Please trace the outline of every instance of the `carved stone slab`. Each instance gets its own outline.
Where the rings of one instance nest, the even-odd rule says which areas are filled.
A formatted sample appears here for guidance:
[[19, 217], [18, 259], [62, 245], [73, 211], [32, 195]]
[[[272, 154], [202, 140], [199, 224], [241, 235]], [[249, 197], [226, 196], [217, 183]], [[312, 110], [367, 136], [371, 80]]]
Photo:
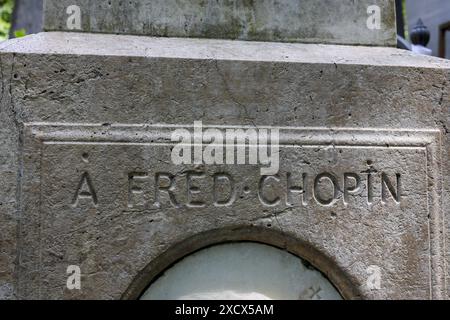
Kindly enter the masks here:
[[[24, 194], [25, 215], [29, 218], [24, 226], [26, 243], [35, 243], [33, 257], [40, 258], [32, 263], [40, 266], [37, 271], [43, 283], [61, 283], [62, 288], [66, 277], [67, 259], [75, 264], [84, 256], [81, 247], [95, 254], [92, 267], [105, 266], [105, 275], [111, 275], [117, 259], [147, 254], [152, 257], [167, 243], [220, 229], [245, 228], [269, 228], [298, 239], [304, 239], [323, 255], [337, 260], [338, 265], [353, 264], [350, 276], [357, 276], [357, 270], [376, 265], [385, 270], [397, 265], [396, 271], [387, 273], [383, 284], [386, 291], [393, 293], [405, 280], [415, 287], [404, 295], [410, 298], [440, 295], [431, 289], [443, 276], [430, 270], [439, 268], [442, 258], [440, 229], [442, 217], [438, 199], [439, 187], [434, 181], [439, 172], [439, 132], [401, 131], [334, 130], [286, 129], [281, 131], [280, 172], [275, 176], [260, 176], [260, 166], [175, 166], [171, 162], [170, 126], [81, 126], [27, 125], [25, 131]], [[44, 296], [52, 296], [55, 289], [42, 286]], [[91, 267], [87, 261], [81, 268], [89, 272]]]
[[[1, 49], [2, 90], [1, 107], [3, 154], [0, 170], [2, 186], [2, 262], [8, 272], [0, 273], [1, 286], [15, 298], [91, 299], [140, 298], [150, 283], [181, 258], [211, 245], [240, 241], [254, 241], [281, 248], [304, 259], [326, 276], [345, 299], [440, 299], [448, 297], [447, 285], [449, 188], [448, 95], [449, 62], [418, 56], [396, 49], [189, 39], [164, 39], [127, 36], [48, 33], [16, 40]], [[175, 165], [171, 156], [174, 146], [171, 134], [176, 130], [195, 131], [194, 122], [202, 120], [204, 128], [224, 132], [232, 129], [279, 130], [280, 165], [278, 174], [262, 176], [260, 164]], [[80, 266], [82, 291], [67, 289], [67, 267]]]
[[387, 46], [396, 46], [395, 7], [393, 1], [387, 0], [284, 0], [280, 1], [270, 0], [249, 1], [245, 0], [144, 0], [130, 1], [108, 0], [46, 0], [45, 9], [45, 28], [49, 31], [78, 31], [174, 37], [214, 38], [269, 41], [348, 44]]

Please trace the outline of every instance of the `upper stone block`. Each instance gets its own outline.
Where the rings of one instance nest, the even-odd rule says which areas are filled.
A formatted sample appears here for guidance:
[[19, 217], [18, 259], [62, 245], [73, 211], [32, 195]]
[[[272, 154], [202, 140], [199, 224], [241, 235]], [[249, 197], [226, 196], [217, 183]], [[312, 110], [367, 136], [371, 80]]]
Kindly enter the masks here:
[[231, 39], [263, 41], [385, 46], [396, 46], [396, 29], [394, 1], [390, 0], [228, 0], [134, 0], [130, 1], [116, 0], [45, 0], [45, 30], [50, 31], [76, 31], [174, 37], [185, 37]]

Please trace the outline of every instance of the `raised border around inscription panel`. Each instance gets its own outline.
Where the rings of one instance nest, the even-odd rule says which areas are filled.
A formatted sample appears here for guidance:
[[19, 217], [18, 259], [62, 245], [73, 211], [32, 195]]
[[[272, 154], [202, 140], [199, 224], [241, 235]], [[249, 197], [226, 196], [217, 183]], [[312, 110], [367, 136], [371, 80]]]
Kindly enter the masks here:
[[[445, 262], [444, 217], [441, 205], [442, 179], [441, 170], [441, 132], [437, 130], [402, 130], [335, 128], [302, 128], [280, 127], [280, 146], [322, 146], [345, 147], [360, 147], [423, 148], [426, 152], [427, 183], [430, 245], [430, 299], [443, 299], [446, 293]], [[29, 123], [24, 128], [23, 154], [30, 154], [42, 161], [42, 145], [47, 143], [58, 144], [103, 144], [172, 145], [171, 134], [174, 129], [183, 128], [191, 130], [192, 126], [174, 125], [139, 125], [117, 124], [105, 126], [98, 124]], [[41, 210], [35, 211], [30, 208], [39, 208], [41, 201], [41, 178], [39, 174], [41, 163], [35, 159], [21, 159], [26, 163], [25, 167], [27, 179], [26, 183], [22, 180], [22, 192], [20, 196], [23, 202], [20, 229], [19, 247], [22, 252], [19, 264], [19, 296], [25, 298], [41, 298], [41, 285], [40, 278], [41, 270], [42, 248], [39, 244], [39, 252], [23, 251], [27, 244], [36, 244], [36, 239], [41, 239], [41, 230], [42, 214]], [[136, 297], [137, 279], [142, 279], [143, 274], [137, 276], [123, 297], [125, 298]], [[205, 126], [203, 128], [235, 128], [246, 129], [255, 127], [241, 126]], [[170, 254], [178, 259], [182, 258], [181, 253]], [[39, 266], [34, 266], [37, 261]], [[272, 129], [268, 127], [257, 127]]]

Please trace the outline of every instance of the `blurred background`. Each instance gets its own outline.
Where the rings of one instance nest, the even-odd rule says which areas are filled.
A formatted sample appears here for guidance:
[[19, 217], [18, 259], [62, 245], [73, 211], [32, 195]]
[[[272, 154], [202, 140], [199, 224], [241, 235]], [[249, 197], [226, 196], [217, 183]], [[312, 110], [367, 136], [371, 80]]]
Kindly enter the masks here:
[[[446, 58], [450, 59], [450, 0], [395, 0], [397, 9], [398, 41], [398, 47], [420, 53]], [[10, 38], [19, 37], [29, 34], [37, 33], [42, 31], [43, 0], [0, 0], [0, 41]]]
[[21, 37], [28, 34], [38, 33], [42, 31], [43, 5], [43, 0], [0, 0], [0, 41], [10, 38]]
[[[409, 42], [413, 40], [424, 41], [425, 47], [431, 50], [431, 55], [446, 58], [450, 58], [450, 0], [396, 0], [397, 6], [397, 12], [403, 12], [397, 15], [398, 33], [401, 38], [405, 39]], [[427, 30], [422, 30], [419, 21], [420, 19]], [[418, 31], [416, 35], [418, 39], [414, 39], [414, 31]], [[425, 33], [429, 32], [429, 41], [426, 41], [428, 37]]]

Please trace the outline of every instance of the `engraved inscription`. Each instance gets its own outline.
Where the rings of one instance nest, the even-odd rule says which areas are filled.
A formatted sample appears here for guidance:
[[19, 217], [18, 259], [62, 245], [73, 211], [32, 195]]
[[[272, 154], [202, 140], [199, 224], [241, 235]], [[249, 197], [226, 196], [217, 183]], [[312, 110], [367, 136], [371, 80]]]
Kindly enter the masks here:
[[[252, 188], [257, 193], [260, 204], [269, 207], [275, 207], [282, 204], [289, 207], [317, 205], [324, 207], [330, 207], [340, 201], [347, 206], [352, 202], [352, 197], [365, 197], [367, 204], [374, 204], [373, 194], [381, 194], [381, 204], [390, 203], [400, 204], [402, 200], [401, 182], [402, 174], [390, 174], [383, 172], [375, 176], [366, 176], [356, 173], [346, 173], [340, 177], [335, 174], [327, 172], [320, 173], [314, 176], [302, 173], [298, 182], [293, 177], [292, 172], [271, 176], [262, 176], [256, 186], [251, 187], [247, 186], [241, 187], [236, 184], [237, 179], [231, 173], [216, 173], [209, 175], [205, 172], [199, 171], [188, 171], [178, 175], [165, 172], [159, 172], [152, 174], [151, 172], [133, 173], [128, 173], [128, 208], [147, 207], [152, 206], [156, 208], [172, 207], [177, 208], [183, 207], [196, 208], [201, 208], [209, 206], [220, 207], [232, 206], [239, 198], [235, 196], [239, 190], [242, 195], [251, 193]], [[161, 193], [165, 193], [167, 201], [163, 202], [161, 198]], [[380, 181], [376, 185], [371, 181], [376, 178]], [[155, 177], [153, 186], [150, 178], [153, 174]], [[151, 197], [152, 194], [156, 195], [152, 201]], [[149, 193], [145, 195], [143, 189]], [[182, 201], [182, 194], [186, 195]]]
[[87, 201], [91, 202], [94, 206], [97, 205], [97, 195], [93, 185], [92, 180], [88, 172], [84, 172], [81, 177], [80, 181], [76, 189], [75, 195], [72, 201], [72, 205], [73, 207], [77, 207], [80, 201]]
[[[267, 228], [288, 234], [325, 251], [342, 265], [358, 258], [387, 271], [393, 264], [402, 265], [408, 260], [408, 272], [401, 275], [391, 274], [388, 282], [383, 283], [383, 292], [401, 284], [405, 277], [417, 288], [414, 295], [441, 297], [444, 276], [440, 268], [443, 260], [442, 213], [440, 206], [440, 132], [434, 131], [326, 129], [280, 128], [280, 171], [275, 175], [261, 176], [260, 166], [251, 164], [231, 165], [226, 164], [208, 165], [203, 164], [177, 165], [171, 161], [171, 133], [174, 127], [121, 125], [104, 127], [95, 125], [76, 126], [36, 124], [27, 126], [24, 137], [24, 156], [26, 227], [37, 231], [24, 236], [26, 241], [40, 241], [40, 254], [28, 257], [43, 270], [54, 261], [50, 251], [73, 252], [77, 258], [79, 244], [86, 244], [86, 252], [94, 245], [104, 249], [98, 259], [108, 262], [122, 250], [129, 250], [141, 256], [143, 244], [153, 249], [166, 243], [172, 233], [191, 238], [193, 230], [204, 232], [241, 227]], [[304, 296], [323, 296], [314, 288]], [[55, 281], [53, 274], [47, 273], [44, 281]], [[383, 254], [385, 247], [396, 254], [387, 256]], [[125, 229], [129, 231], [130, 238], [122, 236]], [[367, 280], [354, 275], [362, 284]], [[38, 195], [28, 190], [41, 190]], [[55, 226], [62, 228], [55, 234]]]
[[215, 173], [214, 176], [213, 190], [214, 202], [214, 207], [224, 207], [231, 206], [235, 202], [236, 198], [236, 191], [234, 179], [230, 174], [224, 173]]

